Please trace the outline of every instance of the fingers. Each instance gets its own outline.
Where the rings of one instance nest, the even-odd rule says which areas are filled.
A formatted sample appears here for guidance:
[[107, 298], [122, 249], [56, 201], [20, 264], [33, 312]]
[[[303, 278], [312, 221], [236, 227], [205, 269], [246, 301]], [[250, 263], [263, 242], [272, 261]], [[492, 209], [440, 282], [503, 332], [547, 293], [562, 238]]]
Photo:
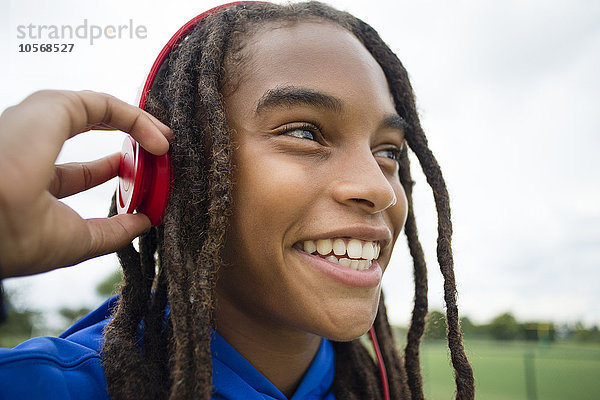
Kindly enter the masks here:
[[116, 176], [119, 169], [119, 155], [115, 154], [92, 162], [66, 164], [55, 167], [54, 163], [65, 140], [81, 132], [95, 128], [104, 129], [118, 129], [129, 133], [150, 153], [161, 155], [167, 152], [173, 134], [170, 129], [146, 112], [108, 95], [94, 92], [40, 91], [29, 96], [18, 105], [7, 109], [0, 116], [0, 263], [7, 277], [37, 273], [80, 262], [86, 259], [118, 250], [152, 226], [148, 217], [142, 214], [119, 215], [108, 219], [83, 220], [77, 213], [56, 199], [88, 189]]
[[75, 92], [69, 91], [43, 90], [32, 94], [19, 105], [6, 110], [4, 117], [9, 128], [14, 132], [22, 132], [30, 142], [29, 148], [34, 141], [50, 145], [52, 152], [57, 154], [65, 140], [79, 133], [94, 129], [112, 129], [121, 130], [130, 134], [149, 152], [156, 155], [161, 155], [167, 152], [169, 147], [168, 140], [172, 139], [173, 133], [168, 127], [146, 112], [107, 94], [88, 91]]
[[[54, 229], [50, 227], [41, 227], [40, 231], [49, 230], [54, 234], [48, 243], [39, 243], [43, 237], [39, 231], [34, 234], [34, 238], [23, 238], [12, 246], [22, 250], [18, 254], [14, 254], [0, 242], [2, 265], [1, 278], [5, 278], [32, 275], [45, 272], [62, 267], [74, 265], [83, 261], [119, 250], [129, 244], [133, 239], [151, 228], [150, 220], [143, 214], [123, 214], [108, 218], [84, 220], [78, 216], [64, 204], [60, 204], [61, 214], [68, 213], [65, 226]], [[72, 232], [72, 237], [67, 236], [66, 232]], [[48, 246], [53, 246], [51, 252]]]
[[110, 218], [92, 219], [86, 221], [90, 234], [90, 252], [86, 257], [86, 259], [113, 252], [122, 248], [133, 240], [133, 239], [151, 228], [151, 223], [148, 217], [140, 213], [135, 214], [120, 214]]
[[56, 166], [53, 178], [48, 190], [52, 195], [58, 198], [66, 197], [80, 192], [96, 186], [109, 180], [117, 175], [119, 170], [120, 156], [118, 152], [109, 156], [89, 162], [79, 163], [69, 163]]
[[[173, 133], [168, 127], [145, 111], [130, 105], [110, 95], [86, 91], [81, 92], [73, 92], [74, 97], [81, 102], [87, 116], [87, 120], [83, 126], [81, 120], [77, 120], [78, 125], [73, 127], [73, 131], [78, 133], [98, 127], [122, 130], [130, 134], [148, 151], [156, 155], [162, 155], [168, 151], [168, 139], [172, 139]], [[79, 103], [74, 105], [78, 107]]]

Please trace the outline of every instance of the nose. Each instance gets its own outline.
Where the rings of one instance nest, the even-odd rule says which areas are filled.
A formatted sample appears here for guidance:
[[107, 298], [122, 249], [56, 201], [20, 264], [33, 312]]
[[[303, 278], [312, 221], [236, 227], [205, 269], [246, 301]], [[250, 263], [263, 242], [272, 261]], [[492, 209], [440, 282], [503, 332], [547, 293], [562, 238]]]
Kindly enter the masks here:
[[370, 214], [380, 212], [396, 204], [397, 200], [396, 194], [391, 184], [369, 149], [368, 150], [354, 151], [340, 156], [344, 160], [338, 164], [341, 172], [340, 177], [335, 183], [333, 187], [333, 197], [338, 202], [353, 207], [357, 207]]

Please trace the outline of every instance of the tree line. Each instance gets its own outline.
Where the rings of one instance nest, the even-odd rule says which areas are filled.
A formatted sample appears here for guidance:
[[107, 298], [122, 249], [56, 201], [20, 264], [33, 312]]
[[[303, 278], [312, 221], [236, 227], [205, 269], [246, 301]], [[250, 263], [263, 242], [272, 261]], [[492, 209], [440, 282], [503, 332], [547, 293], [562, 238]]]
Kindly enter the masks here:
[[[40, 312], [35, 310], [29, 310], [18, 306], [18, 298], [24, 294], [13, 290], [5, 292], [4, 304], [6, 311], [7, 318], [4, 323], [0, 324], [0, 347], [13, 347], [22, 342], [32, 337], [39, 336], [55, 336], [59, 334], [92, 310], [86, 307], [76, 308], [63, 307], [58, 312], [60, 321], [58, 325], [49, 323], [48, 318]], [[99, 300], [98, 305], [109, 297], [117, 293], [122, 280], [122, 274], [120, 270], [117, 270], [96, 286], [96, 292]]]
[[[552, 342], [557, 341], [569, 341], [600, 343], [600, 331], [598, 326], [585, 326], [580, 322], [572, 324], [557, 324], [546, 321], [518, 321], [512, 313], [505, 312], [495, 316], [489, 323], [475, 324], [468, 316], [460, 319], [463, 332], [465, 338], [471, 338], [482, 339], [489, 338], [502, 341], [519, 340]], [[425, 340], [445, 339], [446, 335], [446, 321], [444, 312], [434, 310], [429, 312], [426, 322], [424, 336]]]

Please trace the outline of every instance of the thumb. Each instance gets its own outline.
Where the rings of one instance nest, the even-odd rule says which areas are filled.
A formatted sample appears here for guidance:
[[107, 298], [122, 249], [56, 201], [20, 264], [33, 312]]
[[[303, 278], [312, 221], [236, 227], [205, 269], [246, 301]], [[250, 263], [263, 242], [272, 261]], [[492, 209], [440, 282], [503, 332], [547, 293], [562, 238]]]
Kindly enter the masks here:
[[104, 218], [90, 219], [86, 221], [90, 234], [90, 253], [87, 258], [91, 258], [113, 252], [124, 247], [136, 237], [147, 231], [151, 228], [151, 223], [148, 217], [144, 214], [140, 213], [134, 214], [121, 214], [108, 218]]

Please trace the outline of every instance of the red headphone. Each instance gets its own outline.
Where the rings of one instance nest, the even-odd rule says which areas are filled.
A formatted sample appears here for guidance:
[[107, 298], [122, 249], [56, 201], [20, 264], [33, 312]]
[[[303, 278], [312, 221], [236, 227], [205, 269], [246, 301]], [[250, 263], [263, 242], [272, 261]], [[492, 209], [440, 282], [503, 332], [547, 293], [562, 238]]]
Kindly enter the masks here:
[[[167, 205], [170, 190], [171, 170], [169, 153], [161, 156], [155, 156], [144, 149], [129, 135], [124, 141], [121, 153], [119, 175], [119, 182], [117, 190], [117, 209], [119, 214], [130, 213], [136, 210], [148, 216], [153, 226], [160, 225]], [[146, 80], [140, 97], [139, 108], [145, 109], [147, 97], [162, 64], [168, 57], [171, 51], [196, 24], [207, 16], [221, 9], [230, 7], [236, 4], [249, 4], [257, 2], [246, 2], [242, 1], [221, 5], [211, 9], [193, 18], [178, 30], [163, 48], [154, 63]], [[383, 389], [384, 400], [389, 400], [389, 389], [386, 370], [375, 332], [374, 327], [370, 327], [369, 333], [378, 363]]]
[[[117, 190], [117, 210], [119, 214], [132, 213], [136, 210], [148, 216], [153, 226], [160, 225], [166, 208], [170, 189], [171, 171], [170, 158], [168, 153], [161, 156], [155, 156], [144, 149], [129, 135], [124, 141], [121, 153], [119, 175], [119, 182]], [[139, 108], [145, 109], [147, 98], [155, 79], [162, 64], [168, 57], [171, 51], [196, 24], [207, 16], [219, 10], [241, 3], [254, 3], [252, 2], [235, 2], [215, 7], [195, 17], [189, 21], [177, 31], [163, 48], [154, 63], [146, 80], [141, 93], [139, 104]]]

